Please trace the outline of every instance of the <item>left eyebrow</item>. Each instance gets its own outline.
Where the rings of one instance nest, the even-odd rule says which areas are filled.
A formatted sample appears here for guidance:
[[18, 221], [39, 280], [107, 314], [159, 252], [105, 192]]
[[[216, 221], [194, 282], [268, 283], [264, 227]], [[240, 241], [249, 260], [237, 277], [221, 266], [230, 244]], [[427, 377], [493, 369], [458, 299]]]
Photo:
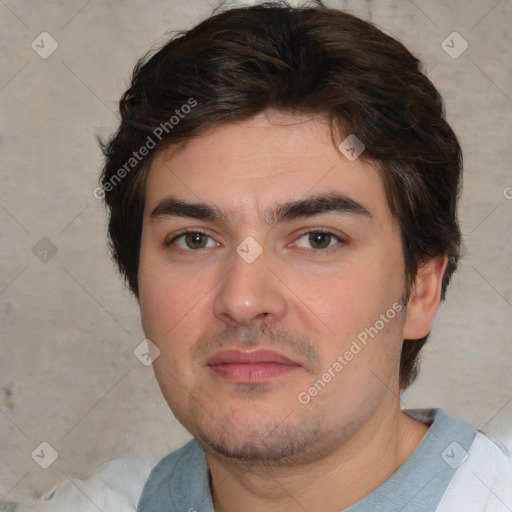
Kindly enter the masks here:
[[276, 207], [264, 215], [265, 222], [272, 226], [279, 223], [303, 217], [308, 217], [325, 213], [333, 212], [343, 214], [352, 214], [357, 215], [371, 219], [372, 216], [368, 209], [361, 204], [346, 196], [335, 193], [318, 195], [295, 201], [285, 203]]
[[[361, 216], [368, 219], [372, 219], [372, 215], [367, 208], [349, 197], [334, 193], [311, 196], [300, 200], [287, 202], [272, 208], [263, 214], [262, 219], [264, 223], [270, 226], [304, 217], [309, 217], [321, 214], [333, 212], [343, 214], [349, 214]], [[209, 220], [227, 223], [229, 216], [225, 211], [221, 210], [215, 205], [203, 202], [197, 203], [192, 203], [172, 197], [167, 197], [158, 203], [150, 214], [151, 218], [164, 217], [188, 217], [203, 220]]]

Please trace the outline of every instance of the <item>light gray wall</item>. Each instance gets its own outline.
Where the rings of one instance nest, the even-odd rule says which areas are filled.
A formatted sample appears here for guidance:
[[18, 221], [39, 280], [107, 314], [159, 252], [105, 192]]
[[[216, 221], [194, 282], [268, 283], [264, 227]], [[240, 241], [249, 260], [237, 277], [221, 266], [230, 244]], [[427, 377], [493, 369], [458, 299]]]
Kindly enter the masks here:
[[[107, 2], [99, 0], [47, 1], [7, 0], [0, 4], [0, 35], [2, 51], [0, 70], [1, 133], [0, 246], [1, 355], [0, 364], [0, 497], [14, 501], [17, 496], [38, 495], [69, 475], [85, 478], [102, 462], [121, 455], [139, 455], [152, 462], [189, 438], [167, 409], [150, 367], [144, 367], [132, 353], [143, 338], [136, 304], [116, 276], [106, 248], [105, 211], [93, 194], [102, 158], [95, 137], [107, 135], [117, 127], [116, 106], [137, 58], [172, 29], [188, 28], [211, 12], [207, 0], [168, 0]], [[512, 444], [512, 380], [510, 376], [512, 316], [511, 224], [512, 220], [512, 188], [510, 153], [512, 98], [511, 46], [512, 2], [489, 0], [415, 1], [383, 0], [345, 2], [330, 0], [328, 6], [344, 7], [371, 20], [402, 41], [424, 61], [429, 75], [445, 97], [449, 120], [460, 138], [465, 155], [465, 182], [460, 213], [467, 249], [424, 354], [421, 378], [403, 397], [404, 408], [439, 406]], [[35, 463], [30, 454], [45, 440], [58, 451], [58, 459], [45, 471]], [[453, 30], [461, 34], [470, 47], [455, 60], [440, 45]], [[38, 37], [45, 30], [58, 42], [58, 49], [45, 60], [30, 47], [33, 40], [42, 54], [52, 49], [48, 36]], [[462, 47], [447, 39], [455, 52]]]

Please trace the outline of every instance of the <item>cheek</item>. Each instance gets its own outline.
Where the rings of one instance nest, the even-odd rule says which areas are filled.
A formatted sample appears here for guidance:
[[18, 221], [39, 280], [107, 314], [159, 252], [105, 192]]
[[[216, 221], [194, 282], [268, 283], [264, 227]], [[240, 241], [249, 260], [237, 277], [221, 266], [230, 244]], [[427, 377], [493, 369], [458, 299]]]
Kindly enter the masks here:
[[320, 319], [317, 323], [324, 326], [321, 335], [317, 336], [317, 346], [322, 355], [322, 360], [326, 369], [333, 365], [339, 356], [347, 355], [347, 365], [343, 370], [344, 377], [336, 380], [341, 382], [359, 384], [361, 380], [374, 381], [376, 376], [370, 375], [369, 367], [379, 374], [387, 374], [395, 368], [399, 358], [402, 339], [403, 314], [400, 300], [402, 295], [404, 278], [403, 278], [400, 254], [397, 260], [383, 258], [379, 260], [358, 262], [348, 266], [329, 276], [324, 276], [312, 286], [313, 282], [303, 281], [301, 288], [308, 300], [303, 301], [313, 313], [305, 311], [311, 320]]
[[[380, 278], [378, 272], [372, 275], [367, 268], [357, 268], [353, 266], [342, 274], [326, 276], [322, 279], [322, 286], [312, 287], [310, 282], [303, 285], [304, 297], [308, 297], [309, 306], [335, 334], [337, 338], [346, 340], [362, 329], [374, 324], [378, 320], [380, 315], [386, 312], [400, 296], [400, 286], [390, 286], [390, 282]], [[388, 279], [393, 279], [387, 272]]]
[[178, 272], [156, 258], [146, 257], [141, 257], [139, 272], [139, 304], [147, 337], [158, 345], [163, 345], [178, 337], [181, 339], [191, 337], [193, 333], [193, 327], [198, 324], [195, 320], [205, 307], [205, 302], [208, 298], [199, 274], [186, 274]]
[[152, 364], [158, 382], [167, 401], [173, 409], [183, 407], [186, 402], [186, 395], [182, 394], [183, 389], [193, 389], [197, 379], [196, 369], [191, 360], [193, 348], [202, 331], [202, 324], [207, 316], [208, 289], [197, 276], [178, 273], [156, 263], [149, 265], [142, 264], [139, 273], [139, 302], [146, 336], [159, 348], [160, 354]]

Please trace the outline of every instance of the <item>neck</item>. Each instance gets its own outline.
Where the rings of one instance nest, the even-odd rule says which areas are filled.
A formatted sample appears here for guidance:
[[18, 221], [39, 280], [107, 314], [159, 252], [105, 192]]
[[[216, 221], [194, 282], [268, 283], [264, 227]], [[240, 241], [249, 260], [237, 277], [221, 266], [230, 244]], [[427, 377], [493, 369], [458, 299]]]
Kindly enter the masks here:
[[327, 456], [310, 464], [299, 466], [255, 466], [221, 459], [207, 451], [211, 477], [212, 499], [216, 512], [236, 512], [240, 510], [240, 503], [244, 504], [244, 512], [255, 512], [263, 510], [273, 512], [285, 510], [289, 512], [343, 510], [360, 500], [388, 479], [406, 460], [418, 445], [428, 430], [427, 426], [401, 412], [398, 403], [391, 415], [388, 409], [386, 416], [376, 414], [350, 439]]

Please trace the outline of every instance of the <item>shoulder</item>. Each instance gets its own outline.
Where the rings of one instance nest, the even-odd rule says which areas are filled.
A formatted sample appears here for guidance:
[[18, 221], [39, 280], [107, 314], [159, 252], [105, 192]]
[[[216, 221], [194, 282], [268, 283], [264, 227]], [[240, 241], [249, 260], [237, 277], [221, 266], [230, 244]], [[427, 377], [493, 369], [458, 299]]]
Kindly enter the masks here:
[[497, 468], [506, 469], [510, 469], [511, 466], [512, 456], [506, 447], [501, 442], [484, 432], [478, 431], [472, 448], [475, 458], [487, 458], [491, 457]]
[[188, 502], [190, 495], [205, 493], [204, 487], [208, 487], [207, 478], [208, 467], [205, 453], [194, 437], [182, 447], [161, 459], [152, 470], [143, 487], [137, 510], [153, 511], [174, 510], [180, 510], [183, 502]]
[[468, 512], [509, 512], [512, 508], [512, 456], [502, 444], [483, 432], [477, 432], [466, 458], [461, 464], [451, 481], [439, 505], [438, 512], [449, 512], [461, 509], [461, 505]]
[[154, 467], [151, 471], [144, 487], [158, 485], [163, 481], [169, 481], [169, 477], [174, 473], [177, 467], [184, 463], [191, 464], [202, 454], [202, 450], [195, 439], [192, 439], [180, 448], [170, 453], [161, 459]]

